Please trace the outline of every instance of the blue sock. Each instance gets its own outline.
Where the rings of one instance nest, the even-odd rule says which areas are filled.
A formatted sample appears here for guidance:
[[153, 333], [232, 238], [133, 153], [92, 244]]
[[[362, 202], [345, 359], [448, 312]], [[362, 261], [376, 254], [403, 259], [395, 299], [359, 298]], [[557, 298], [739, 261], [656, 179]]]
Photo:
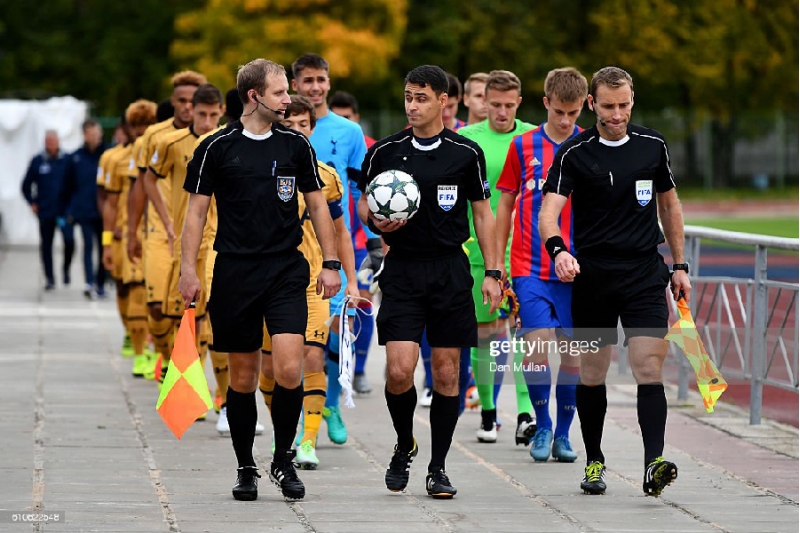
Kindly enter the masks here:
[[432, 352], [427, 339], [426, 331], [423, 331], [420, 347], [421, 356], [425, 373], [425, 387], [432, 389], [433, 387], [431, 362]]
[[576, 367], [570, 367], [560, 366], [558, 374], [556, 388], [557, 412], [557, 417], [555, 435], [556, 439], [561, 436], [568, 437], [570, 427], [576, 411], [576, 388], [579, 378], [579, 369]]
[[509, 341], [507, 331], [504, 330], [496, 335], [497, 346], [501, 351], [495, 359], [497, 365], [497, 369], [495, 373], [493, 399], [495, 406], [497, 406], [497, 401], [504, 377], [504, 369], [509, 357], [509, 351], [504, 349], [502, 343]]
[[[342, 388], [338, 380], [339, 368], [338, 358], [339, 354], [331, 351], [326, 358], [327, 380], [327, 389], [326, 394], [325, 407], [338, 407]], [[336, 361], [332, 360], [331, 356], [335, 357]]]
[[471, 347], [461, 348], [460, 356], [459, 375], [459, 399], [460, 403], [459, 412], [459, 417], [465, 408], [466, 393], [469, 387], [474, 385], [474, 381], [472, 377], [471, 360]]
[[549, 365], [538, 365], [534, 371], [526, 373], [529, 394], [535, 411], [537, 428], [542, 429], [548, 429], [552, 430], [552, 421], [549, 414], [549, 401], [551, 386], [551, 371]]
[[355, 374], [363, 374], [367, 358], [373, 335], [375, 323], [374, 322], [374, 316], [366, 313], [362, 310], [358, 308], [357, 314], [360, 319], [360, 329], [354, 345], [356, 362], [355, 367]]

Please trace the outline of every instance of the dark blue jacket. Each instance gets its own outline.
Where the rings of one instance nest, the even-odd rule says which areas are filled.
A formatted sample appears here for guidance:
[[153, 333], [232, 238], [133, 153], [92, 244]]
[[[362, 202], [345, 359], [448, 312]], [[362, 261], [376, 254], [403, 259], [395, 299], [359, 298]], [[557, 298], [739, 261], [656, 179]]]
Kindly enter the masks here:
[[67, 160], [61, 201], [66, 210], [66, 215], [80, 221], [86, 221], [98, 218], [99, 214], [97, 204], [97, 174], [99, 159], [106, 148], [103, 144], [91, 153], [85, 145], [68, 156]]
[[54, 219], [65, 215], [61, 199], [61, 195], [67, 159], [64, 153], [60, 151], [56, 157], [51, 157], [45, 152], [41, 153], [33, 158], [22, 184], [22, 193], [29, 204], [37, 203], [38, 207], [38, 218]]

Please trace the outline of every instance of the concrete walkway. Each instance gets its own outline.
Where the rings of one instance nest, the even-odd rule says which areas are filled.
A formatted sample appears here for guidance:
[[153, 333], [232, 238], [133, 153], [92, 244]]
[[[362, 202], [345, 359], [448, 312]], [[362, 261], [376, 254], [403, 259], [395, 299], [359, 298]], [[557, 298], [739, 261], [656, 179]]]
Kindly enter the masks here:
[[[619, 377], [612, 368], [604, 449], [609, 467], [607, 495], [588, 497], [579, 492], [583, 452], [577, 418], [570, 438], [581, 457], [575, 464], [534, 464], [525, 448], [513, 446], [515, 407], [511, 386], [501, 392], [499, 407], [504, 424], [497, 444], [479, 444], [473, 436], [480, 420], [476, 410], [462, 415], [448, 461], [448, 473], [460, 492], [453, 501], [436, 501], [425, 496], [424, 475], [430, 451], [427, 409], [417, 409], [415, 428], [422, 449], [412, 469], [409, 490], [403, 494], [388, 493], [382, 479], [393, 447], [393, 431], [382, 394], [383, 352], [375, 346], [367, 368], [375, 392], [356, 398], [356, 409], [343, 412], [351, 434], [344, 447], [330, 444], [322, 427], [319, 446], [320, 470], [300, 474], [308, 489], [305, 501], [288, 505], [264, 475], [257, 502], [235, 502], [230, 493], [236, 466], [230, 440], [215, 433], [213, 412], [176, 441], [155, 411], [156, 384], [130, 377], [130, 362], [118, 356], [122, 333], [114, 299], [89, 303], [81, 297], [78, 266], [73, 270], [74, 287], [43, 294], [36, 250], [0, 250], [0, 531], [261, 532], [593, 532], [597, 531], [740, 532], [798, 532], [798, 435], [795, 429], [768, 422], [758, 427], [748, 426], [746, 413], [723, 405], [709, 416], [695, 397], [689, 405], [672, 402], [665, 455], [680, 466], [679, 479], [657, 500], [642, 495], [642, 447], [636, 417], [635, 387], [629, 377]], [[25, 511], [64, 512], [59, 524], [14, 523], [11, 513]], [[269, 431], [256, 439], [257, 459], [262, 469], [269, 464]], [[260, 420], [269, 426], [266, 408], [259, 401]]]

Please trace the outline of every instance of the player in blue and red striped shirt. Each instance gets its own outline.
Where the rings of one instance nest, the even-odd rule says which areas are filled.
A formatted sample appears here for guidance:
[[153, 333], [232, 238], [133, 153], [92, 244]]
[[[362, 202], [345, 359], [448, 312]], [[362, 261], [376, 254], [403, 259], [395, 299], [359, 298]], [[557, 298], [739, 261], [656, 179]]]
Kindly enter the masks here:
[[[510, 145], [504, 168], [495, 188], [502, 192], [497, 211], [497, 230], [500, 250], [506, 248], [511, 228], [512, 215], [514, 227], [510, 258], [512, 282], [520, 303], [520, 317], [524, 334], [526, 382], [536, 416], [537, 430], [531, 441], [530, 454], [536, 462], [547, 461], [551, 452], [556, 461], [573, 462], [578, 459], [569, 442], [569, 430], [575, 411], [575, 388], [579, 375], [579, 358], [570, 354], [567, 340], [571, 333], [571, 284], [559, 281], [554, 265], [539, 236], [538, 217], [542, 202], [542, 189], [554, 156], [562, 143], [582, 131], [576, 124], [588, 92], [587, 80], [575, 68], [561, 68], [550, 71], [545, 80], [543, 101], [547, 111], [547, 121], [534, 130], [515, 137]], [[556, 384], [557, 418], [555, 436], [549, 412], [549, 402], [552, 378], [548, 358], [552, 346], [556, 346], [562, 359]], [[572, 209], [569, 200], [560, 214], [559, 223], [563, 238], [572, 251]]]

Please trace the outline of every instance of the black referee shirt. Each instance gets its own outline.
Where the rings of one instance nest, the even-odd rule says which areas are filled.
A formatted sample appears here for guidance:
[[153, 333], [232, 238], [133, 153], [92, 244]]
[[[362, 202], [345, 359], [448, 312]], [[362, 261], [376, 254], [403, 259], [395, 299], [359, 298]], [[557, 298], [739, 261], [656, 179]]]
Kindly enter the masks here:
[[189, 192], [216, 197], [219, 222], [214, 248], [220, 253], [265, 255], [295, 250], [302, 241], [302, 232], [298, 214], [297, 192], [309, 192], [321, 189], [322, 185], [318, 172], [315, 154], [306, 136], [273, 122], [272, 130], [262, 135], [255, 135], [244, 130], [240, 122], [236, 121], [225, 128], [205, 138], [197, 148], [188, 164], [184, 189]]
[[595, 126], [566, 141], [556, 153], [543, 190], [546, 194], [552, 192], [568, 197], [571, 193], [574, 222], [574, 244], [578, 255], [582, 257], [639, 257], [655, 251], [657, 246], [664, 241], [657, 219], [656, 193], [667, 192], [675, 186], [666, 142], [660, 132], [630, 123], [627, 136], [619, 141], [607, 141], [601, 138]]
[[419, 210], [403, 228], [382, 235], [391, 252], [414, 258], [427, 259], [460, 251], [463, 243], [470, 237], [468, 215], [468, 202], [490, 198], [490, 192], [486, 177], [486, 167], [484, 155], [478, 144], [445, 128], [433, 143], [423, 144], [413, 137], [413, 129], [409, 128], [376, 142], [368, 151], [363, 163], [358, 188], [364, 193], [370, 181], [383, 172], [391, 169], [405, 171], [412, 176], [420, 188], [421, 198]]

